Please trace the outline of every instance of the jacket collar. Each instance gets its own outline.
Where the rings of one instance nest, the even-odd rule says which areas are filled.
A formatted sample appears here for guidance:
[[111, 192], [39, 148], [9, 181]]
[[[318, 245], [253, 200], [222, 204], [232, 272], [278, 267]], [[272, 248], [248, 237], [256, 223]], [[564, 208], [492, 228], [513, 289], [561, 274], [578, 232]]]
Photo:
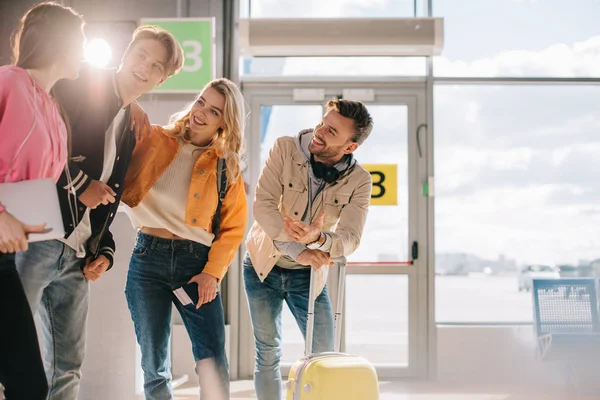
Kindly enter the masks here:
[[[298, 151], [293, 155], [293, 159], [298, 165], [303, 164], [307, 165], [310, 161], [310, 154], [308, 154], [308, 141], [312, 140], [314, 129], [304, 129], [299, 132], [295, 139], [296, 147]], [[349, 157], [345, 157], [340, 161], [333, 166], [340, 171], [344, 171], [354, 166], [356, 161], [352, 153]]]

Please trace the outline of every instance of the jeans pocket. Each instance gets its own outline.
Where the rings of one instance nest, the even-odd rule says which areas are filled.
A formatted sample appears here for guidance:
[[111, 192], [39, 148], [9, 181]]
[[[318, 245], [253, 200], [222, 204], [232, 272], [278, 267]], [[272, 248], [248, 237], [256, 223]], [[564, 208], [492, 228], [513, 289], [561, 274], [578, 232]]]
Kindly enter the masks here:
[[146, 255], [148, 251], [148, 246], [142, 244], [138, 242], [139, 243], [136, 243], [132, 251], [132, 255], [140, 257]]
[[209, 249], [200, 248], [196, 248], [195, 250], [194, 248], [193, 254], [195, 257], [197, 259], [203, 263], [209, 262], [208, 261], [208, 257]]
[[246, 255], [243, 260], [242, 263], [243, 268], [252, 268], [253, 270], [253, 265], [251, 260], [248, 255]]

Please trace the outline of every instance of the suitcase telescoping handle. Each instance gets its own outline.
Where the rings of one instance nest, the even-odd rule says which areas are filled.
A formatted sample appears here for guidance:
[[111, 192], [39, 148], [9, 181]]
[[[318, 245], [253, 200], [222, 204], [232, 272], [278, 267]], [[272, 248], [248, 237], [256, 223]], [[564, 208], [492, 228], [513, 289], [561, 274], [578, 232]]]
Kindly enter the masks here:
[[[346, 257], [342, 257], [334, 260], [339, 269], [339, 273], [336, 310], [334, 317], [334, 336], [335, 340], [334, 345], [334, 351], [339, 353], [341, 346], [342, 314], [344, 299], [344, 289], [346, 270]], [[316, 274], [313, 268], [311, 268], [308, 314], [305, 345], [305, 356], [312, 354], [314, 326], [314, 320], [315, 300], [317, 296], [316, 278]]]

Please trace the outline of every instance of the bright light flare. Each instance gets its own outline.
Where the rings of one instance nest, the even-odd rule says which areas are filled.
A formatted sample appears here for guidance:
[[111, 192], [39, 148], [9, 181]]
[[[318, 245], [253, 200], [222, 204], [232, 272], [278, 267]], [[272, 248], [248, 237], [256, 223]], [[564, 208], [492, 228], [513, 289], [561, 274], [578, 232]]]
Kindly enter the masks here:
[[103, 39], [93, 39], [88, 42], [85, 48], [84, 56], [86, 61], [92, 65], [96, 67], [106, 67], [110, 61], [112, 56], [112, 51], [108, 43]]

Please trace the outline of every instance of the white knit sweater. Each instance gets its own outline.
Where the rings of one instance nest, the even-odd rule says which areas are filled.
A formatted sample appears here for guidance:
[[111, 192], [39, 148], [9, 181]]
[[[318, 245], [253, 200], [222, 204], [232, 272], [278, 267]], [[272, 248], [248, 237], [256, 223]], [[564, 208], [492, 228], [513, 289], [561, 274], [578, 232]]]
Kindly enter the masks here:
[[211, 246], [214, 235], [201, 228], [185, 225], [186, 206], [193, 167], [198, 158], [203, 153], [203, 149], [190, 144], [182, 144], [175, 158], [156, 182], [136, 208], [125, 207], [125, 211], [129, 216], [135, 228], [149, 227], [166, 229], [177, 236], [206, 245]]

